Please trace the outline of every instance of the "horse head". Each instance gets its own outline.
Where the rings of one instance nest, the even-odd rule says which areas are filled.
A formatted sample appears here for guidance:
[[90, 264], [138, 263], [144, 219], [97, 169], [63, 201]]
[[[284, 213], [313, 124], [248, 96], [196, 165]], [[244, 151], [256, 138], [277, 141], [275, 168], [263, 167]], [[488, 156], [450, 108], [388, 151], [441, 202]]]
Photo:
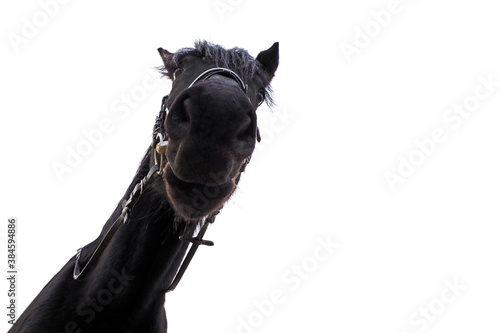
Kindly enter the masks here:
[[228, 49], [206, 42], [196, 42], [194, 48], [188, 48], [172, 53], [162, 48], [158, 49], [164, 63], [163, 73], [172, 80], [172, 88], [165, 105], [168, 111], [163, 125], [168, 139], [168, 143], [165, 154], [166, 162], [162, 170], [167, 197], [178, 216], [186, 220], [199, 220], [211, 214], [217, 213], [235, 190], [241, 174], [250, 160], [259, 136], [257, 124], [257, 108], [265, 101], [272, 104], [270, 83], [278, 66], [279, 58], [278, 43], [273, 44], [269, 49], [260, 52], [255, 59], [245, 50], [238, 48]]

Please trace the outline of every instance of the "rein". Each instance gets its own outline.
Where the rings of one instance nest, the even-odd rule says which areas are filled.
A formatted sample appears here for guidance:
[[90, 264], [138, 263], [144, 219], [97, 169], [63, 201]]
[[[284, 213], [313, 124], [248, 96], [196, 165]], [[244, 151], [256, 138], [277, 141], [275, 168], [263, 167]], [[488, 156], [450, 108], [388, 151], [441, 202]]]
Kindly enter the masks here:
[[[164, 166], [164, 157], [167, 147], [167, 138], [163, 123], [164, 124], [167, 112], [167, 105], [168, 95], [163, 97], [159, 114], [156, 118], [153, 133], [152, 151], [155, 163], [146, 176], [139, 181], [134, 187], [128, 199], [122, 201], [122, 211], [120, 215], [114, 222], [102, 239], [86, 264], [80, 269], [80, 259], [83, 248], [78, 249], [75, 260], [75, 264], [73, 272], [73, 279], [76, 280], [92, 266], [97, 262], [115, 234], [121, 225], [127, 225], [127, 220], [131, 210], [140, 197], [144, 190], [150, 185], [151, 181], [155, 175], [162, 175]], [[202, 239], [209, 225], [213, 223], [218, 212], [217, 211], [204, 219], [202, 226], [196, 237], [188, 237], [180, 236], [178, 240], [192, 243], [190, 249], [166, 292], [173, 291], [180, 281], [200, 245], [214, 246], [214, 242]], [[188, 87], [189, 88], [198, 82], [206, 80], [215, 74], [219, 74], [227, 76], [236, 80], [244, 92], [247, 93], [247, 86], [239, 76], [234, 72], [226, 68], [221, 68], [217, 67], [205, 71], [198, 76]]]

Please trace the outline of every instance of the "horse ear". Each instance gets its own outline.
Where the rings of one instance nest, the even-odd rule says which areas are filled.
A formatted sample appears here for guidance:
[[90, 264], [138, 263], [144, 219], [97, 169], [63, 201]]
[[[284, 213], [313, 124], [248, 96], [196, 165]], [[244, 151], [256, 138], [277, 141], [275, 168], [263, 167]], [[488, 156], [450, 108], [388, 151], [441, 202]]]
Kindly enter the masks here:
[[165, 65], [167, 64], [167, 62], [168, 58], [174, 53], [172, 53], [167, 50], [160, 47], [159, 49], [158, 47], [158, 51]]
[[262, 67], [266, 73], [273, 77], [279, 63], [279, 43], [275, 42], [270, 48], [266, 50], [259, 53], [256, 59], [262, 66]]

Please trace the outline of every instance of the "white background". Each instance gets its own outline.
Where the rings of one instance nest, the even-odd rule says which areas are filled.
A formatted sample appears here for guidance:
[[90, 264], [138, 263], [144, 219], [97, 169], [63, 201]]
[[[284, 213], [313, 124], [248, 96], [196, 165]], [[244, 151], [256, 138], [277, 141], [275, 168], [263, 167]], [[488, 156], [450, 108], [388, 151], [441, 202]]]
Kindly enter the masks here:
[[[241, 46], [255, 56], [279, 40], [281, 59], [274, 83], [277, 106], [272, 113], [263, 106], [259, 111], [259, 126], [268, 130], [242, 180], [238, 191], [206, 234], [217, 246], [200, 249], [177, 290], [166, 298], [169, 332], [494, 332], [500, 329], [499, 210], [500, 189], [499, 129], [500, 85], [455, 129], [442, 118], [448, 109], [473, 97], [482, 77], [500, 82], [500, 57], [498, 8], [490, 1], [399, 1], [398, 11], [380, 25], [371, 12], [379, 13], [391, 6], [390, 1], [275, 1], [265, 0], [177, 1], [70, 1], [52, 8], [52, 15], [45, 23], [41, 2], [31, 0], [1, 3], [0, 18], [2, 23], [1, 102], [2, 257], [6, 259], [5, 238], [7, 216], [18, 216], [19, 306], [23, 310], [77, 249], [95, 239], [130, 182], [149, 143], [149, 136], [163, 95], [169, 91], [171, 83], [148, 71], [162, 63], [156, 49], [161, 46], [171, 51], [190, 46], [200, 37], [228, 47]], [[64, 163], [68, 147], [74, 148], [86, 139], [83, 132], [97, 128], [102, 119], [111, 119], [114, 126], [71, 173], [65, 173], [60, 182], [52, 166], [54, 162]], [[384, 173], [398, 173], [400, 158], [420, 157], [415, 140], [428, 140], [436, 127], [446, 133], [446, 141], [439, 143], [392, 192]], [[122, 119], [112, 108], [146, 81], [157, 85]], [[37, 32], [15, 47], [9, 39], [15, 34], [21, 37], [23, 26], [37, 19]], [[320, 239], [341, 244], [331, 254], [318, 249]], [[341, 49], [342, 42], [360, 47], [348, 58]], [[282, 293], [279, 304], [270, 305], [271, 293]], [[453, 293], [446, 285], [455, 282], [465, 289]], [[368, 42], [358, 31], [371, 28]], [[417, 314], [428, 309], [432, 320]], [[295, 273], [294, 266], [307, 271], [307, 275]], [[6, 301], [6, 284], [1, 292], [3, 305]], [[6, 317], [2, 309], [1, 322], [6, 327]], [[227, 4], [223, 12], [214, 5]]]

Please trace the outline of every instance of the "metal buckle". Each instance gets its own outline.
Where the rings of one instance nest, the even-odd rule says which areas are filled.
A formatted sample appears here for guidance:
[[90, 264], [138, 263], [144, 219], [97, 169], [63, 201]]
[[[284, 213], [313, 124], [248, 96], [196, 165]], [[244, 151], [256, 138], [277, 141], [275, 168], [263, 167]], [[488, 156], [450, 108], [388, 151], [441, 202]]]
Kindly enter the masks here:
[[[168, 142], [167, 140], [164, 140], [163, 136], [161, 133], [157, 133], [155, 140], [159, 140], [158, 141], [155, 146], [154, 151], [154, 159], [155, 165], [159, 165], [159, 170], [156, 172], [160, 175], [162, 175], [163, 171], [164, 163], [164, 155], [166, 154]], [[158, 164], [158, 159], [157, 155], [160, 155], [160, 161]]]
[[[162, 99], [160, 112], [156, 119], [153, 136], [153, 141], [152, 145], [155, 165], [159, 165], [159, 170], [156, 172], [161, 176], [163, 172], [163, 166], [164, 162], [163, 157], [166, 153], [167, 147], [167, 141], [166, 134], [163, 134], [164, 130], [163, 126], [166, 116], [167, 102], [169, 95], [165, 95]], [[158, 162], [158, 153], [161, 156]]]

